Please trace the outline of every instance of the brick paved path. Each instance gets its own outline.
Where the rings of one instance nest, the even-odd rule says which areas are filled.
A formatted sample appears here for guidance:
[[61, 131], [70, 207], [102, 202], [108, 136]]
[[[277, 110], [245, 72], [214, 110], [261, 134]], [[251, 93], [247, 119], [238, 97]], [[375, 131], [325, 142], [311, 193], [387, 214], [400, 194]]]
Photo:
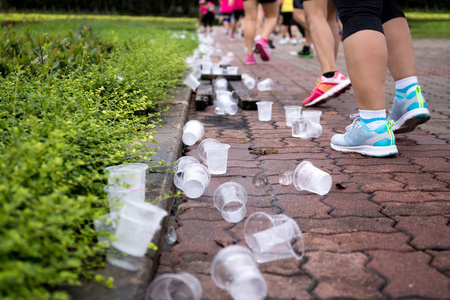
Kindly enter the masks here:
[[[306, 252], [303, 260], [288, 259], [258, 265], [268, 284], [268, 299], [352, 298], [363, 299], [396, 299], [403, 298], [450, 299], [450, 190], [449, 100], [450, 72], [450, 41], [415, 41], [420, 82], [432, 114], [432, 120], [421, 127], [434, 134], [419, 129], [407, 134], [397, 135], [398, 155], [392, 158], [370, 158], [355, 154], [345, 154], [333, 151], [329, 145], [331, 136], [337, 132], [342, 133], [351, 122], [349, 115], [357, 111], [351, 91], [316, 108], [322, 111], [323, 134], [319, 138], [304, 140], [291, 137], [290, 130], [285, 127], [284, 105], [298, 104], [309, 94], [320, 72], [317, 59], [303, 59], [290, 55], [289, 51], [298, 51], [301, 46], [278, 46], [272, 53], [272, 62], [248, 66], [244, 64], [243, 39], [229, 42], [220, 30], [215, 44], [225, 52], [232, 51], [237, 55], [232, 64], [239, 66], [240, 73], [246, 72], [261, 80], [270, 76], [276, 83], [273, 92], [255, 92], [260, 99], [274, 101], [272, 122], [258, 122], [256, 111], [239, 111], [235, 116], [216, 116], [212, 107], [198, 113], [191, 104], [189, 119], [197, 119], [205, 125], [206, 132], [204, 138], [214, 138], [231, 145], [227, 174], [214, 176], [203, 197], [196, 199], [185, 199], [176, 212], [178, 243], [170, 247], [166, 245], [160, 259], [157, 274], [186, 271], [196, 275], [203, 285], [203, 299], [231, 299], [227, 292], [215, 286], [210, 276], [210, 263], [223, 244], [246, 244], [243, 234], [244, 221], [234, 224], [224, 221], [212, 201], [213, 192], [222, 182], [235, 181], [245, 186], [249, 195], [247, 216], [257, 210], [273, 214], [282, 213], [296, 220], [304, 235]], [[298, 191], [292, 186], [278, 185], [278, 173], [294, 169], [303, 159], [332, 174], [333, 184], [331, 191], [324, 196]], [[269, 188], [253, 187], [252, 176], [261, 171], [269, 177]], [[279, 153], [259, 156], [250, 153], [249, 147], [276, 147]], [[388, 109], [394, 94], [393, 80], [389, 78], [387, 84]], [[185, 148], [185, 154], [198, 158], [197, 145]], [[338, 68], [347, 74], [341, 48], [338, 59]]]

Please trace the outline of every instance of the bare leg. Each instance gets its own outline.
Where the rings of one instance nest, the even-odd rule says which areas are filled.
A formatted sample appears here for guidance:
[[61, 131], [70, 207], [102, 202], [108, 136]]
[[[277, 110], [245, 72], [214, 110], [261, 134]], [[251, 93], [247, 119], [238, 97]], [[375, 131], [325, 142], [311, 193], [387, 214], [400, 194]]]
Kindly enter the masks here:
[[358, 107], [360, 110], [381, 110], [385, 108], [385, 81], [388, 58], [388, 54], [386, 42], [384, 35], [380, 32], [372, 30], [362, 30], [351, 35], [344, 40], [344, 50], [349, 75], [353, 88]]
[[327, 21], [331, 31], [334, 41], [334, 54], [335, 60], [336, 60], [339, 47], [340, 38], [339, 37], [338, 25], [336, 19], [336, 13], [337, 11], [332, 1], [328, 1], [327, 12]]
[[311, 44], [311, 37], [309, 29], [306, 22], [304, 10], [300, 9], [294, 9], [293, 16], [294, 20], [302, 26], [305, 32], [305, 44], [306, 46], [310, 46]]
[[[270, 35], [274, 30], [276, 26], [279, 14], [279, 1], [274, 1], [276, 2], [262, 4], [265, 16], [265, 21], [263, 25], [263, 30], [262, 37], [266, 40], [268, 40]], [[249, 0], [244, 2], [244, 6], [246, 4], [245, 3], [251, 1]]]
[[244, 2], [245, 14], [245, 27], [244, 36], [245, 42], [247, 49], [247, 56], [253, 56], [253, 44], [256, 33], [257, 14], [258, 10], [258, 4], [257, 0], [248, 0]]

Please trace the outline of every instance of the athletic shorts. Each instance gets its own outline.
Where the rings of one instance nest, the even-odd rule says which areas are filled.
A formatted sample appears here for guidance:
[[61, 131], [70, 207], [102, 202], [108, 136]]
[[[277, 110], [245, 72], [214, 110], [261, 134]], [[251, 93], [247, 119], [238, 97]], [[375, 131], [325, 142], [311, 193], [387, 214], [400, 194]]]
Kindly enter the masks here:
[[288, 26], [292, 25], [293, 15], [293, 13], [291, 12], [283, 12], [281, 13], [282, 17], [282, 25], [287, 26]]
[[222, 19], [223, 22], [227, 22], [230, 23], [231, 19], [232, 13], [221, 13]]
[[[258, 0], [258, 2], [262, 4], [267, 3], [272, 3], [278, 1], [276, 0]], [[242, 1], [246, 1], [248, 0], [244, 0]]]
[[245, 17], [245, 11], [243, 10], [234, 10], [232, 16], [233, 14], [233, 18], [236, 20], [238, 20], [242, 17]]
[[389, 20], [400, 17], [406, 17], [398, 6], [395, 0], [332, 0], [338, 11], [340, 19], [343, 25], [343, 40], [354, 33], [363, 30], [374, 30], [383, 33], [382, 25]]
[[294, 0], [294, 9], [303, 9], [302, 0]]
[[204, 27], [208, 27], [207, 26], [211, 27], [213, 25], [214, 17], [215, 17], [213, 13], [211, 12], [206, 13], [208, 14], [203, 15], [202, 19], [202, 23]]

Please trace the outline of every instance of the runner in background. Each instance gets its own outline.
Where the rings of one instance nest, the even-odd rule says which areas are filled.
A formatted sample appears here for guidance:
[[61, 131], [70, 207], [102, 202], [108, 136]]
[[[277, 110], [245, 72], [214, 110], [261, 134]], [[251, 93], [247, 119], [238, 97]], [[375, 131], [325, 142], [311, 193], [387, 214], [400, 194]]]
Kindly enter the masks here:
[[233, 8], [229, 6], [229, 0], [221, 0], [220, 3], [220, 13], [223, 25], [225, 29], [226, 33], [226, 35], [229, 35], [230, 33], [230, 29], [231, 19], [233, 11]]
[[243, 18], [245, 17], [244, 6], [243, 0], [229, 0], [229, 6], [233, 8], [233, 13], [232, 15], [233, 19], [231, 27], [231, 31], [229, 39], [232, 41], [235, 39], [235, 34], [237, 30], [238, 26]]
[[199, 11], [199, 19], [200, 23], [204, 26], [203, 32], [206, 33], [211, 33], [213, 29], [212, 28], [215, 16], [215, 7], [213, 3], [211, 2], [206, 2], [206, 0], [200, 0], [199, 3], [200, 4]]
[[294, 0], [294, 4], [293, 17], [296, 22], [301, 25], [301, 26], [304, 30], [304, 34], [305, 42], [302, 49], [298, 52], [298, 56], [301, 57], [308, 58], [312, 58], [313, 56], [313, 48], [312, 41], [309, 29], [306, 23], [305, 15], [302, 3], [302, 0]]

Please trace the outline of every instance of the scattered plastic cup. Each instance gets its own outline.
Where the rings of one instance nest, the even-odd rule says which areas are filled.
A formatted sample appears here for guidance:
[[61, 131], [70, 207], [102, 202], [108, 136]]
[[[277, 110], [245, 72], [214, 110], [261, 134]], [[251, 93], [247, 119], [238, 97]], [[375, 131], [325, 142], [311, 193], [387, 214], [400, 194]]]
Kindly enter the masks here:
[[292, 121], [291, 123], [290, 116], [293, 115], [301, 115], [302, 107], [300, 106], [286, 106], [284, 107], [285, 111], [286, 125], [287, 127], [291, 127]]
[[219, 288], [227, 290], [234, 300], [261, 300], [265, 298], [267, 294], [267, 284], [258, 268], [257, 263], [252, 253], [249, 249], [239, 245], [231, 245], [219, 251], [214, 258], [211, 265], [211, 276], [214, 282]]
[[248, 74], [247, 73], [243, 73], [241, 76], [243, 82], [246, 87], [251, 90], [252, 89], [254, 88], [256, 84], [255, 79]]
[[193, 157], [189, 156], [183, 156], [177, 160], [177, 162], [175, 166], [174, 183], [177, 188], [182, 189], [183, 185], [184, 177], [185, 170], [188, 165], [193, 164], [199, 164], [199, 161]]
[[292, 184], [293, 176], [294, 171], [289, 171], [282, 173], [279, 177], [279, 184], [282, 185], [288, 185]]
[[195, 120], [190, 120], [184, 125], [183, 130], [182, 140], [185, 145], [190, 146], [194, 145], [195, 143], [203, 137], [205, 131], [204, 128], [203, 124], [199, 121]]
[[228, 52], [227, 52], [226, 56], [232, 59], [234, 58], [234, 53], [230, 51]]
[[212, 63], [209, 61], [203, 61], [201, 65], [202, 70], [202, 74], [208, 75], [206, 74], [211, 74], [212, 68]]
[[273, 102], [269, 101], [261, 101], [256, 103], [257, 104], [258, 112], [258, 117], [259, 121], [269, 121], [271, 120], [272, 110], [272, 106]]
[[200, 67], [195, 67], [191, 73], [192, 76], [198, 80], [201, 76], [202, 75], [202, 71]]
[[289, 117], [291, 124], [291, 133], [292, 137], [301, 137], [299, 138], [305, 139], [308, 137], [306, 133], [306, 123], [304, 118], [300, 115], [294, 114], [289, 115]]
[[211, 143], [205, 146], [206, 156], [208, 169], [211, 174], [225, 174], [227, 170], [228, 154], [229, 149], [231, 145], [221, 143], [215, 144], [217, 143]]
[[227, 74], [232, 75], [237, 75], [238, 73], [238, 67], [236, 66], [228, 66], [227, 69]]
[[226, 78], [220, 76], [219, 78], [218, 76], [214, 82], [214, 89], [216, 92], [219, 91], [228, 91], [228, 82]]
[[243, 186], [235, 182], [228, 182], [221, 185], [215, 190], [213, 198], [214, 204], [221, 213], [223, 218], [227, 221], [231, 223], [236, 223], [240, 221], [244, 218], [246, 214], [247, 192]]
[[93, 222], [95, 231], [99, 233], [98, 240], [100, 242], [110, 242], [109, 238], [107, 237], [108, 233], [109, 235], [113, 235], [117, 226], [117, 222], [118, 214], [113, 212], [106, 214], [102, 215], [99, 219], [94, 219]]
[[200, 86], [200, 82], [197, 79], [193, 74], [189, 74], [187, 78], [185, 79], [183, 83], [189, 87], [193, 90], [195, 90]]
[[204, 140], [199, 144], [198, 148], [198, 152], [199, 156], [203, 162], [204, 163], [207, 165], [206, 147], [211, 144], [219, 144], [221, 143], [217, 140], [212, 138], [209, 138]]
[[271, 78], [267, 78], [262, 81], [260, 81], [257, 85], [257, 89], [260, 91], [271, 91], [273, 89], [274, 85], [273, 80]]
[[202, 195], [209, 184], [211, 179], [210, 171], [204, 166], [199, 163], [197, 164], [191, 164], [186, 167], [184, 171], [183, 181], [182, 186], [182, 190], [187, 197], [194, 199], [198, 198]]
[[[127, 198], [129, 198], [135, 201], [145, 201], [145, 170], [127, 165], [117, 165], [105, 168], [105, 171], [108, 175], [108, 187], [106, 191], [108, 194], [110, 189], [113, 194], [113, 189], [118, 188], [124, 188], [128, 190]], [[111, 197], [120, 197], [117, 193]], [[109, 199], [109, 193], [108, 196]]]
[[217, 75], [223, 75], [223, 71], [222, 67], [218, 66], [214, 66], [212, 69], [212, 74]]
[[302, 114], [305, 119], [309, 120], [314, 123], [320, 124], [320, 118], [322, 114], [322, 111], [314, 110], [305, 110], [301, 112], [303, 113]]
[[183, 272], [183, 273], [174, 274], [172, 273], [164, 274], [158, 277], [152, 281], [148, 288], [146, 293], [145, 300], [200, 300], [202, 295], [202, 287], [200, 282], [194, 275], [187, 273]]
[[327, 173], [314, 166], [311, 162], [307, 161], [302, 161], [297, 167], [294, 172], [293, 177], [293, 183], [296, 189], [300, 191], [305, 190], [321, 195], [327, 194], [331, 188], [332, 182], [331, 176]]
[[118, 213], [121, 209], [125, 201], [139, 201], [139, 195], [140, 195], [139, 191], [135, 192], [130, 192], [130, 190], [126, 188], [107, 185], [107, 186], [104, 187], [104, 190], [107, 194], [108, 202], [111, 212], [115, 212]]
[[284, 215], [269, 215], [263, 212], [257, 212], [250, 215], [247, 219], [244, 225], [244, 235], [247, 243], [254, 253], [255, 258], [258, 263], [262, 263], [295, 257], [299, 261], [304, 255], [304, 243], [302, 234], [296, 222], [292, 219]]
[[226, 114], [233, 115], [235, 115], [238, 109], [238, 106], [235, 98], [232, 97], [234, 93], [227, 91], [225, 92], [221, 92], [217, 93], [218, 95], [217, 101], [216, 103], [216, 107], [219, 107], [221, 111], [222, 111]]

